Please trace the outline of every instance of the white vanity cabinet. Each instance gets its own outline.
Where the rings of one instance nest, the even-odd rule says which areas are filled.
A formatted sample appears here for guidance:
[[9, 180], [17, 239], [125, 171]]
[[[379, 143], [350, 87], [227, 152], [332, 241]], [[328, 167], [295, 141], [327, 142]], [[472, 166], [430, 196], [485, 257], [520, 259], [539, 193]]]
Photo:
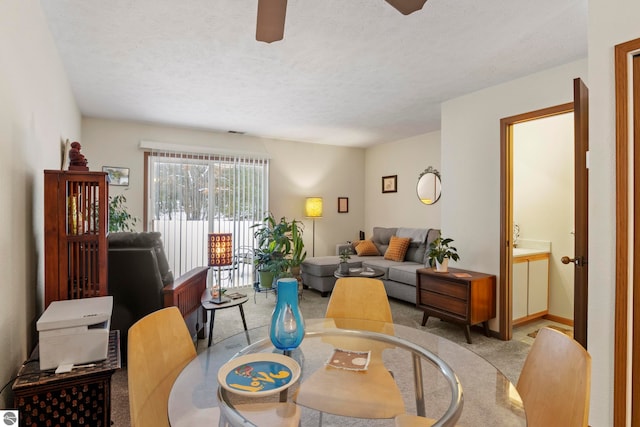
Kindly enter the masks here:
[[512, 291], [513, 299], [513, 324], [524, 322], [548, 314], [549, 288], [549, 252], [519, 250], [516, 254], [514, 250], [513, 263], [513, 278], [512, 283], [513, 287]]

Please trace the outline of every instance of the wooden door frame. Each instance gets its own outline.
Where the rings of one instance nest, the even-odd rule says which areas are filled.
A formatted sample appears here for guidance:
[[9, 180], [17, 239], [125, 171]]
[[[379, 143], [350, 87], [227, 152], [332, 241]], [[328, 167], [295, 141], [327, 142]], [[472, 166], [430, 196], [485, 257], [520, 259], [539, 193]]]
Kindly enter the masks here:
[[501, 166], [500, 187], [500, 247], [499, 302], [498, 306], [499, 314], [499, 339], [508, 340], [512, 339], [512, 267], [513, 209], [513, 126], [520, 123], [566, 113], [574, 111], [574, 102], [563, 104], [500, 119], [500, 144], [501, 148], [500, 157]]
[[[638, 199], [630, 200], [634, 205], [634, 215], [630, 217], [629, 212], [630, 173], [634, 175], [637, 196], [639, 182], [638, 164], [640, 153], [640, 142], [637, 134], [640, 129], [638, 95], [630, 96], [631, 90], [640, 86], [640, 77], [635, 75], [631, 86], [632, 77], [629, 72], [632, 68], [633, 56], [640, 54], [640, 38], [615, 46], [616, 143], [616, 260], [615, 283], [614, 340], [614, 371], [613, 426], [618, 427], [626, 426], [627, 414], [629, 327], [629, 291], [633, 292], [634, 299], [640, 298], [640, 270], [634, 267], [634, 260], [630, 260], [629, 247], [629, 230], [633, 227], [633, 253], [638, 254], [640, 250], [639, 233], [633, 217], [638, 215]], [[631, 363], [631, 400], [632, 422], [635, 427], [638, 423], [636, 412], [640, 403], [639, 389], [640, 383], [640, 353], [634, 345]], [[634, 344], [638, 344], [640, 332], [639, 316], [634, 305], [632, 331]], [[635, 171], [630, 171], [628, 159], [630, 140], [633, 141], [635, 158]], [[630, 124], [629, 115], [630, 97], [634, 100], [634, 119]], [[628, 283], [630, 268], [633, 268], [632, 284]], [[635, 135], [629, 130], [632, 124]]]

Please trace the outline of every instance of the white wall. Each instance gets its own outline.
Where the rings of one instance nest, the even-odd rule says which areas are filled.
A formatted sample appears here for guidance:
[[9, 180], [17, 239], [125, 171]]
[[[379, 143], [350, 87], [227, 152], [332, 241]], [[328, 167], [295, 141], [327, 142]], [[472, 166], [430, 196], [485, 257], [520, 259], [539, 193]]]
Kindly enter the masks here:
[[573, 319], [574, 284], [574, 268], [572, 264], [568, 265], [562, 264], [560, 260], [562, 256], [574, 256], [574, 116], [572, 112], [516, 124], [513, 128], [513, 213], [514, 223], [520, 226], [520, 239], [551, 241], [551, 253], [549, 262], [550, 278], [549, 314], [571, 320]]
[[[91, 118], [83, 118], [82, 125], [83, 135], [82, 150], [89, 162], [90, 170], [101, 170], [102, 165], [130, 167], [130, 186], [126, 189], [122, 187], [110, 187], [111, 195], [125, 191], [131, 214], [143, 219], [143, 152], [138, 147], [140, 139], [193, 146], [217, 147], [224, 150], [266, 153], [270, 158], [270, 208], [276, 217], [285, 216], [302, 220], [305, 224], [305, 245], [311, 256], [313, 221], [304, 217], [304, 201], [306, 196], [321, 196], [324, 200], [323, 218], [315, 221], [315, 256], [335, 254], [336, 243], [357, 239], [359, 230], [364, 230], [369, 237], [373, 226], [401, 226], [438, 228], [440, 224], [440, 202], [430, 206], [423, 205], [417, 198], [415, 188], [419, 174], [429, 166], [440, 168], [440, 132], [435, 132], [366, 149], [339, 147], [268, 139], [139, 123]], [[381, 176], [398, 175], [398, 192], [381, 194]], [[337, 197], [349, 197], [349, 213], [337, 213]]]
[[[457, 266], [472, 270], [499, 275], [500, 255], [500, 119], [573, 101], [573, 78], [578, 77], [585, 79], [587, 61], [581, 60], [463, 96], [443, 103], [442, 110], [442, 175], [447, 178], [446, 187], [442, 195], [442, 234], [455, 240], [461, 259]], [[495, 319], [490, 324], [491, 329], [498, 330]]]
[[[312, 246], [312, 221], [304, 217], [304, 201], [307, 196], [319, 196], [324, 198], [323, 218], [316, 220], [315, 241], [315, 256], [335, 254], [335, 244], [343, 241], [355, 239], [364, 222], [364, 149], [331, 146], [265, 139], [248, 136], [203, 131], [122, 121], [84, 118], [82, 122], [83, 135], [82, 150], [88, 160], [91, 170], [101, 170], [102, 165], [130, 167], [130, 185], [125, 191], [125, 187], [110, 187], [111, 195], [124, 191], [131, 214], [143, 219], [144, 169], [143, 151], [137, 147], [142, 140], [192, 146], [214, 147], [227, 151], [264, 153], [270, 157], [270, 209], [276, 217], [284, 216], [301, 220], [305, 223], [305, 246], [310, 257]], [[349, 197], [349, 212], [337, 214], [337, 197]]]
[[613, 391], [613, 369], [615, 286], [615, 133], [614, 46], [627, 41], [640, 38], [638, 19], [640, 15], [640, 3], [636, 0], [589, 0], [589, 43], [588, 54], [590, 109], [590, 152], [589, 191], [590, 197], [589, 210], [590, 220], [589, 243], [589, 314], [588, 333], [589, 351], [593, 358], [591, 400], [592, 404], [590, 424], [595, 427], [612, 425]]
[[[365, 214], [364, 207], [364, 176], [365, 150], [360, 148], [350, 148], [313, 144], [268, 140], [264, 144], [271, 157], [270, 205], [273, 212], [289, 212], [299, 218], [303, 218], [306, 224], [305, 240], [308, 256], [312, 256], [311, 247], [312, 224], [310, 219], [304, 219], [304, 203], [307, 196], [323, 196], [323, 217], [315, 221], [315, 256], [334, 255], [336, 244], [357, 238], [359, 230], [363, 228]], [[348, 213], [338, 213], [337, 197], [348, 197]]]
[[[75, 139], [80, 137], [80, 116], [38, 0], [2, 0], [0, 4], [0, 207], [0, 269], [3, 273], [2, 294], [0, 301], [0, 384], [4, 385], [17, 371], [21, 364], [28, 356], [34, 344], [35, 323], [43, 308], [43, 169], [60, 169], [61, 142], [67, 138]], [[6, 402], [6, 391], [0, 400], [0, 407], [13, 406]]]
[[[425, 205], [420, 202], [416, 193], [416, 187], [419, 175], [428, 167], [432, 166], [441, 172], [440, 165], [440, 132], [434, 132], [368, 148], [366, 155], [365, 178], [365, 236], [370, 237], [374, 226], [393, 227], [409, 227], [440, 228], [441, 200], [432, 205]], [[397, 175], [397, 193], [382, 193], [382, 176]], [[442, 176], [442, 194], [449, 192], [449, 178], [446, 174]]]

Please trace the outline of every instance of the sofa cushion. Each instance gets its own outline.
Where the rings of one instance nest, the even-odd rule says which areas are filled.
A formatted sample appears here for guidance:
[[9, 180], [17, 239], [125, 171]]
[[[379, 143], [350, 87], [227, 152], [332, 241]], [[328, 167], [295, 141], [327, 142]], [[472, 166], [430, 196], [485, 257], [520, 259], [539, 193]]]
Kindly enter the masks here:
[[324, 256], [320, 257], [314, 257], [308, 258], [301, 264], [301, 268], [304, 273], [319, 277], [328, 276], [333, 276], [334, 273], [340, 260], [338, 256]]
[[380, 254], [384, 254], [386, 251], [390, 241], [391, 237], [396, 235], [397, 228], [373, 227], [373, 235], [371, 239], [377, 247]]
[[396, 234], [397, 237], [408, 237], [412, 240], [404, 260], [420, 263], [424, 263], [425, 252], [427, 248], [426, 242], [429, 230], [425, 228], [412, 228], [398, 227]]
[[414, 242], [418, 244], [418, 245], [425, 242], [427, 237], [428, 231], [426, 228], [406, 228], [398, 227], [396, 233], [396, 237], [408, 237]]
[[426, 250], [426, 243], [418, 244], [412, 242], [409, 247], [405, 256], [405, 261], [408, 261], [420, 263], [424, 263], [425, 254]]
[[376, 245], [370, 240], [364, 240], [359, 243], [355, 248], [355, 250], [358, 256], [372, 256], [381, 255]]
[[377, 243], [388, 245], [391, 237], [396, 235], [397, 228], [395, 227], [390, 228], [380, 227], [373, 227], [373, 235], [371, 240]]
[[380, 279], [388, 279], [388, 272], [391, 267], [401, 266], [405, 262], [400, 262], [388, 260], [381, 257], [375, 257], [368, 259], [370, 258], [363, 259], [362, 264], [363, 269], [368, 267], [384, 271], [384, 276]]
[[404, 263], [389, 267], [387, 275], [389, 280], [416, 287], [416, 270], [423, 267], [423, 263], [404, 262]]
[[392, 236], [390, 239], [389, 245], [384, 255], [384, 258], [389, 260], [396, 261], [404, 261], [407, 250], [411, 242], [411, 237], [400, 237]]

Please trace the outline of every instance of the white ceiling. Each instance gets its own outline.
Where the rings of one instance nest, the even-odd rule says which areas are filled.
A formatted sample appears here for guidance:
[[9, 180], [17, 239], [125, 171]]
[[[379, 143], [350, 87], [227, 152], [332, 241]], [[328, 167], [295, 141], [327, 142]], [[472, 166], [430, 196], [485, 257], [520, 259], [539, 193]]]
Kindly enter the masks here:
[[40, 0], [83, 116], [141, 121], [225, 132], [232, 130], [263, 137], [348, 146], [368, 146], [439, 130], [441, 101], [587, 56], [587, 0], [429, 0], [422, 10], [406, 17], [382, 0], [289, 0], [284, 40], [270, 44], [255, 41], [257, 0]]

